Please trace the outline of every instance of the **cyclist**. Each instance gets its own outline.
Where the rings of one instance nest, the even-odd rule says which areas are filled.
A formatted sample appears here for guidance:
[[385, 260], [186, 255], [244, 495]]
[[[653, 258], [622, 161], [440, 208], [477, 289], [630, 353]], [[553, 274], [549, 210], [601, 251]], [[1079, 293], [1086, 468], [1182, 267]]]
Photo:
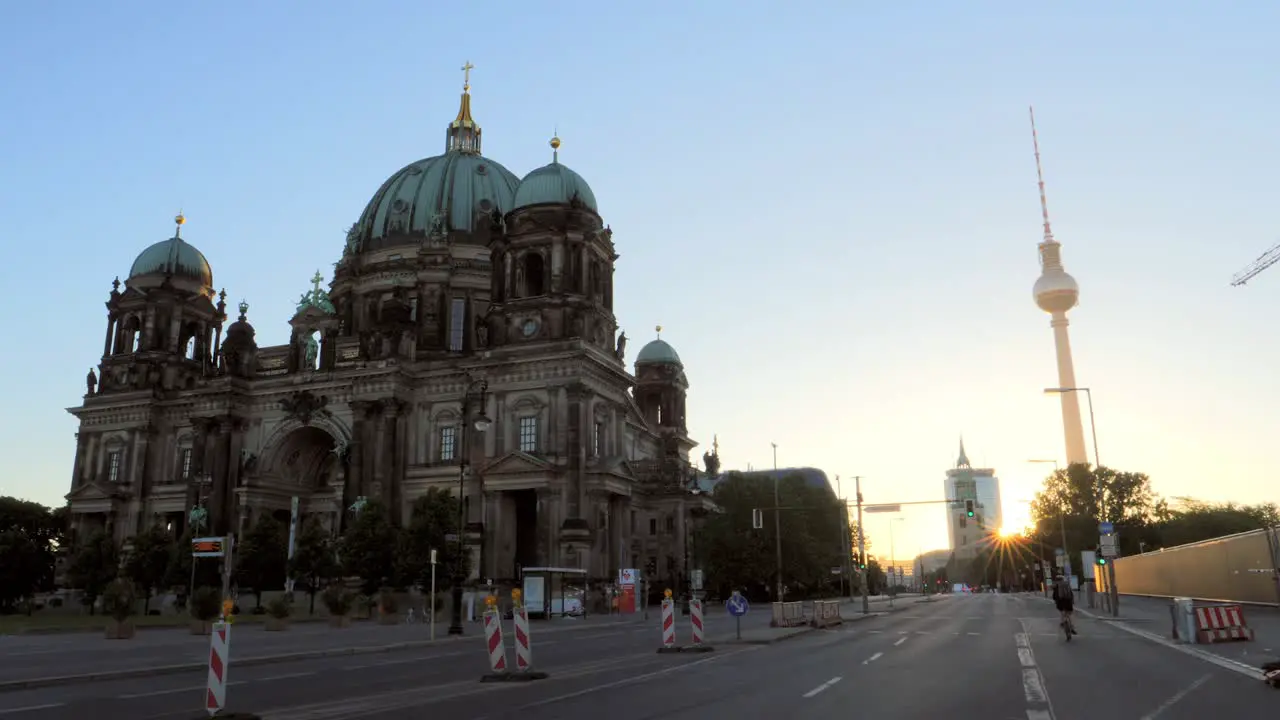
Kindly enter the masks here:
[[1061, 574], [1055, 576], [1052, 594], [1053, 599], [1061, 617], [1061, 626], [1071, 635], [1078, 634], [1074, 627], [1073, 619], [1074, 599], [1072, 588]]

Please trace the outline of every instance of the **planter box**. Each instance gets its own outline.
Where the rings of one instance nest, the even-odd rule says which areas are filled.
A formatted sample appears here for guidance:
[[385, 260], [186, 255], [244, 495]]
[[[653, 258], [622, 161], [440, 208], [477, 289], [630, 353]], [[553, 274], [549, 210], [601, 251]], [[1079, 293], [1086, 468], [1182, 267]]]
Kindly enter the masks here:
[[284, 618], [266, 617], [264, 624], [264, 629], [267, 631], [283, 631], [288, 629], [289, 625], [289, 618]]
[[105, 638], [109, 640], [116, 640], [131, 639], [135, 636], [136, 628], [132, 619], [127, 619], [120, 621], [109, 619], [105, 631]]
[[212, 628], [212, 622], [193, 619], [190, 623], [190, 635], [202, 635], [207, 636], [211, 634]]
[[337, 628], [346, 628], [350, 626], [351, 622], [350, 616], [345, 615], [340, 616], [330, 616], [329, 621], [330, 627]]

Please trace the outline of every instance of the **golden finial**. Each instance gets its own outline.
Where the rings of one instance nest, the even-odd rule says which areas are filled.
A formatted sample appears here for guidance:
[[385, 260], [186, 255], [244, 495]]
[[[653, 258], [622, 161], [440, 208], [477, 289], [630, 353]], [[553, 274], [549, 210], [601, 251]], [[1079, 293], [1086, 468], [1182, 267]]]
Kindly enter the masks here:
[[185, 217], [181, 210], [180, 210], [178, 214], [175, 216], [174, 221], [176, 225], [175, 237], [180, 237], [180, 232], [181, 228], [185, 223]]
[[469, 75], [471, 70], [476, 67], [468, 61], [466, 61], [461, 69], [464, 73], [464, 92], [469, 92]]
[[655, 329], [658, 335], [659, 340], [660, 339], [660, 335], [663, 329], [662, 325], [656, 325]]
[[558, 150], [562, 144], [557, 132], [553, 136], [549, 142], [550, 147], [553, 149], [553, 163], [558, 162]]

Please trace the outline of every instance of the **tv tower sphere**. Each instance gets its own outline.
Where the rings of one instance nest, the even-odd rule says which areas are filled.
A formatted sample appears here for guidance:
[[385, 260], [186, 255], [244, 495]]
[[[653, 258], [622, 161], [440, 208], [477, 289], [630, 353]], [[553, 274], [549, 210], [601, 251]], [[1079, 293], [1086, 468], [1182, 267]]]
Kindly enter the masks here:
[[1046, 270], [1037, 280], [1033, 287], [1033, 294], [1036, 304], [1044, 311], [1050, 313], [1065, 312], [1076, 306], [1078, 302], [1079, 290], [1076, 280], [1069, 274], [1062, 270]]

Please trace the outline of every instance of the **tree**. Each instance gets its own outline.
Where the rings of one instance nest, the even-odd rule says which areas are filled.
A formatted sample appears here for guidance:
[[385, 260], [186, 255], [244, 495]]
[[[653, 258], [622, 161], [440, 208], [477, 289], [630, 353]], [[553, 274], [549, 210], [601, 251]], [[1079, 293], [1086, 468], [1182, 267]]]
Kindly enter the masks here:
[[116, 578], [118, 571], [118, 549], [114, 541], [106, 532], [99, 530], [91, 535], [76, 549], [67, 572], [69, 582], [82, 591], [82, 600], [90, 609], [92, 615], [96, 601], [109, 583]]
[[451, 583], [454, 577], [467, 577], [469, 573], [467, 553], [459, 553], [459, 545], [456, 539], [449, 541], [448, 536], [459, 533], [458, 522], [459, 503], [457, 498], [448, 491], [438, 488], [430, 488], [425, 494], [417, 499], [413, 505], [410, 523], [404, 535], [404, 551], [400, 557], [399, 574], [406, 582], [426, 588], [430, 586], [431, 570], [430, 556], [432, 549], [436, 550], [438, 563], [436, 570], [437, 584], [442, 581]]
[[250, 589], [255, 597], [255, 607], [261, 607], [261, 595], [264, 590], [284, 586], [287, 564], [287, 541], [284, 526], [269, 514], [263, 514], [233, 549], [234, 576], [238, 585]]
[[1210, 503], [1184, 497], [1174, 498], [1174, 504], [1162, 502], [1156, 521], [1141, 539], [1147, 550], [1163, 547], [1170, 547], [1280, 525], [1280, 515], [1275, 504], [1241, 505], [1234, 503]]
[[[810, 486], [797, 474], [776, 480], [778, 503], [774, 499], [774, 480], [770, 475], [730, 473], [717, 485], [712, 498], [720, 510], [708, 519], [698, 539], [699, 546], [705, 554], [711, 583], [724, 594], [736, 589], [758, 598], [773, 596], [777, 577], [774, 507], [780, 503], [783, 508], [777, 522], [781, 529], [783, 578], [791, 598], [834, 593], [839, 578], [830, 571], [842, 567], [846, 546], [845, 534], [851, 531], [845, 524], [845, 510], [828, 489]], [[752, 510], [764, 510], [765, 523], [761, 529], [752, 529]]]
[[335, 554], [335, 547], [328, 532], [316, 517], [308, 517], [295, 539], [294, 555], [289, 562], [289, 574], [296, 580], [302, 580], [306, 586], [309, 599], [309, 613], [314, 614], [316, 594], [338, 573], [339, 569]]
[[173, 540], [168, 531], [158, 525], [153, 525], [142, 533], [132, 538], [132, 546], [124, 563], [124, 574], [143, 595], [144, 603], [144, 616], [149, 610], [149, 602], [156, 588], [164, 582], [172, 551]]
[[1142, 530], [1150, 526], [1159, 511], [1158, 498], [1152, 489], [1150, 478], [1143, 473], [1118, 471], [1104, 466], [1094, 468], [1081, 462], [1055, 471], [1044, 480], [1042, 488], [1031, 502], [1031, 513], [1035, 523], [1035, 538], [1052, 547], [1061, 547], [1063, 534], [1069, 547], [1073, 551], [1098, 545], [1098, 526], [1100, 521], [1111, 521], [1120, 535], [1121, 547], [1125, 553], [1136, 552]]
[[0, 613], [12, 612], [18, 602], [31, 597], [36, 593], [53, 589], [57, 550], [65, 543], [66, 511], [53, 511], [40, 504], [7, 496], [0, 498]]
[[362, 578], [362, 592], [371, 597], [381, 587], [394, 581], [397, 568], [396, 556], [400, 545], [399, 532], [390, 523], [380, 502], [369, 500], [359, 512], [342, 537], [339, 552], [344, 574]]

